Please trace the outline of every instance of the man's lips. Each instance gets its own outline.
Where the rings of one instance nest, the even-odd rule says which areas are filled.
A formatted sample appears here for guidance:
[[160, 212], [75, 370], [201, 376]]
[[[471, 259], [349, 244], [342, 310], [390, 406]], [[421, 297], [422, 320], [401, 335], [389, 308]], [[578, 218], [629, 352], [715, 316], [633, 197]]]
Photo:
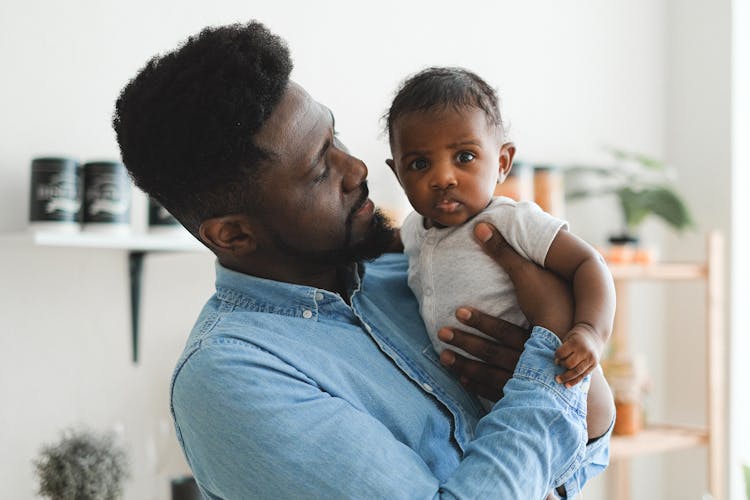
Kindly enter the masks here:
[[362, 191], [360, 196], [356, 204], [352, 208], [350, 212], [350, 217], [356, 217], [364, 215], [368, 212], [374, 212], [374, 206], [373, 202], [369, 198], [369, 190], [368, 186], [365, 181], [362, 185]]
[[371, 215], [374, 211], [374, 204], [368, 197], [365, 201], [360, 208], [359, 208], [353, 213], [354, 217], [367, 216]]

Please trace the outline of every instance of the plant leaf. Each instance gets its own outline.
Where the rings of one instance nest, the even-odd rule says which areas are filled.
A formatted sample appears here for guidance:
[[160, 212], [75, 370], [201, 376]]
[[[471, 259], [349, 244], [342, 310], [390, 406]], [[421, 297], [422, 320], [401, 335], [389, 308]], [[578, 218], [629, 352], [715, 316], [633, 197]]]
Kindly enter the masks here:
[[645, 167], [651, 170], [665, 170], [666, 166], [663, 162], [652, 157], [637, 153], [633, 153], [633, 159], [637, 161]]
[[606, 148], [614, 158], [619, 161], [626, 161], [630, 160], [638, 163], [644, 167], [651, 170], [664, 170], [666, 167], [665, 163], [653, 157], [643, 154], [635, 152], [630, 152], [612, 147]]
[[622, 188], [617, 192], [624, 215], [626, 224], [630, 228], [634, 228], [641, 224], [647, 215], [652, 214], [660, 218], [670, 226], [679, 232], [693, 225], [692, 219], [685, 205], [678, 195], [668, 188], [661, 186], [656, 186], [636, 191], [628, 187]]

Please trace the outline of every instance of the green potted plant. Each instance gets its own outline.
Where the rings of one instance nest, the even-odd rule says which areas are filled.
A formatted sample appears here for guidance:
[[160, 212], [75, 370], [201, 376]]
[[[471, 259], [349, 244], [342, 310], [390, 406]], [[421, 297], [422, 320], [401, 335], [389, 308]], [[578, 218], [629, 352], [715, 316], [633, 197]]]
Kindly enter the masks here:
[[59, 442], [43, 447], [38, 458], [34, 461], [35, 471], [39, 479], [39, 495], [54, 500], [108, 500], [120, 498], [123, 492], [124, 481], [129, 475], [127, 457], [123, 449], [116, 444], [113, 434], [97, 434], [88, 430], [71, 430], [64, 432]]
[[671, 185], [673, 175], [671, 169], [663, 162], [643, 154], [615, 149], [608, 149], [613, 161], [605, 165], [572, 165], [565, 169], [566, 200], [571, 201], [608, 195], [615, 196], [619, 203], [622, 215], [622, 225], [616, 233], [610, 234], [610, 242], [614, 244], [631, 243], [638, 243], [638, 230], [643, 221], [650, 216], [659, 218], [675, 231], [680, 232], [693, 226], [692, 218], [686, 205]]

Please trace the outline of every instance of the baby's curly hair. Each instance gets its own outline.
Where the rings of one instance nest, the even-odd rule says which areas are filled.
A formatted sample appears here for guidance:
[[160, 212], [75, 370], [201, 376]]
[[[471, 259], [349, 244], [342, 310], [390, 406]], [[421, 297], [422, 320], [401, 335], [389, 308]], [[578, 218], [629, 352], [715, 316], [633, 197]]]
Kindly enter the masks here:
[[397, 118], [411, 112], [428, 110], [438, 107], [452, 107], [457, 109], [466, 106], [476, 107], [484, 111], [489, 124], [497, 127], [503, 136], [505, 131], [499, 107], [499, 100], [495, 90], [480, 77], [474, 73], [466, 69], [458, 67], [429, 67], [409, 77], [401, 83], [389, 109], [383, 116], [386, 131], [391, 142], [393, 138], [393, 125]]
[[136, 184], [165, 207], [196, 237], [202, 220], [231, 213], [245, 213], [259, 204], [259, 189], [253, 188], [265, 161], [271, 159], [273, 153], [264, 150], [255, 143], [255, 137], [280, 100], [287, 87], [293, 65], [285, 42], [260, 23], [254, 22], [207, 28], [188, 39], [174, 51], [152, 58], [123, 89], [116, 103], [113, 124], [123, 161]]

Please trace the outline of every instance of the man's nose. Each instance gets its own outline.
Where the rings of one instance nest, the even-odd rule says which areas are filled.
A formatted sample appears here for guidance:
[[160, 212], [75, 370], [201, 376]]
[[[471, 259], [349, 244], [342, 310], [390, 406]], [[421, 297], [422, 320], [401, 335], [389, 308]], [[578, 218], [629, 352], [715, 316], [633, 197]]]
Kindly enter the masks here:
[[432, 189], [441, 190], [448, 189], [457, 186], [457, 180], [455, 174], [455, 168], [448, 163], [444, 163], [433, 164], [430, 170], [430, 178], [429, 182]]
[[345, 192], [349, 192], [360, 189], [361, 185], [366, 179], [368, 174], [368, 170], [365, 164], [357, 158], [350, 155], [346, 152], [341, 151], [342, 156], [343, 179], [343, 188]]

